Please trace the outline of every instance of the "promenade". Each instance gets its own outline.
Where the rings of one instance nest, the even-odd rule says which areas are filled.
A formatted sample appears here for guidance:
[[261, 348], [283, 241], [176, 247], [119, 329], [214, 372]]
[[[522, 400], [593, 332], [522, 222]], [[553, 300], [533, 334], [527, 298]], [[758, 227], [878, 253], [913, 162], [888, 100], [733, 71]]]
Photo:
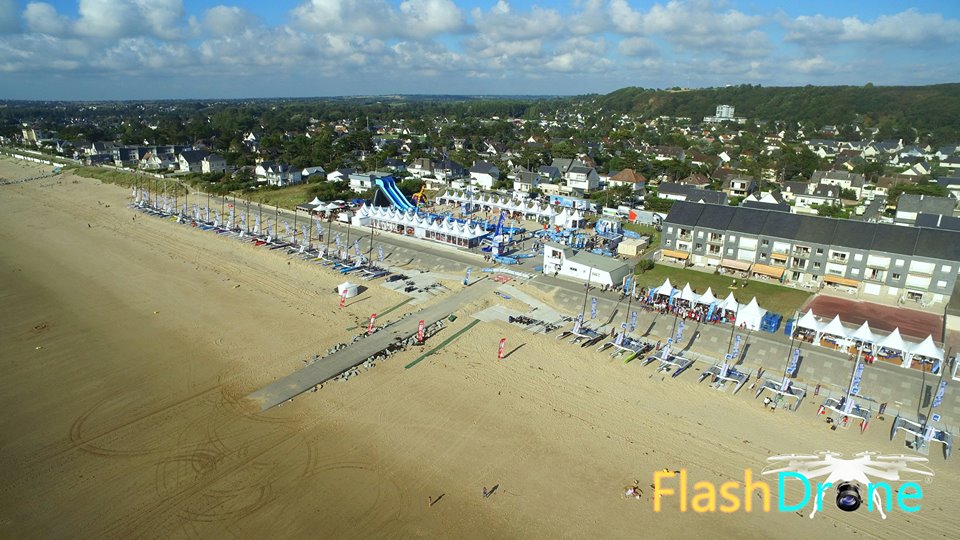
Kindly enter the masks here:
[[487, 294], [491, 294], [497, 283], [487, 279], [482, 279], [432, 306], [417, 312], [411, 313], [381, 330], [322, 359], [272, 383], [248, 395], [247, 399], [255, 403], [264, 411], [282, 403], [360, 364], [369, 357], [387, 348], [390, 344], [407, 339], [416, 334], [420, 320], [424, 320], [426, 327], [447, 317], [462, 307], [470, 304]]

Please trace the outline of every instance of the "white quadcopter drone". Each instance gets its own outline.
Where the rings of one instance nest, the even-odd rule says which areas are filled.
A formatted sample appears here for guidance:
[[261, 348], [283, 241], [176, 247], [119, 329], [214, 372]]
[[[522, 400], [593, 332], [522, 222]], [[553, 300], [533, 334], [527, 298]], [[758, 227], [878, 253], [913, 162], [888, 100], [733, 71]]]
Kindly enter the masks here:
[[[870, 476], [886, 481], [897, 482], [906, 480], [901, 478], [901, 473], [913, 473], [923, 476], [931, 477], [935, 475], [928, 467], [921, 465], [923, 469], [910, 468], [911, 463], [921, 464], [927, 462], [927, 458], [917, 456], [897, 455], [879, 455], [875, 452], [863, 452], [856, 454], [853, 459], [841, 459], [841, 454], [828, 451], [810, 455], [788, 455], [768, 457], [770, 464], [760, 474], [771, 475], [783, 472], [796, 472], [811, 480], [825, 476], [823, 484], [836, 487], [837, 492], [836, 505], [840, 510], [850, 512], [857, 510], [862, 504], [860, 489], [870, 484]], [[879, 490], [873, 490], [873, 498], [882, 518], [886, 519]], [[820, 501], [815, 500], [810, 516], [811, 520], [816, 514]], [[786, 466], [769, 469], [786, 461]], [[822, 494], [816, 493], [822, 499], [827, 494], [825, 489]]]

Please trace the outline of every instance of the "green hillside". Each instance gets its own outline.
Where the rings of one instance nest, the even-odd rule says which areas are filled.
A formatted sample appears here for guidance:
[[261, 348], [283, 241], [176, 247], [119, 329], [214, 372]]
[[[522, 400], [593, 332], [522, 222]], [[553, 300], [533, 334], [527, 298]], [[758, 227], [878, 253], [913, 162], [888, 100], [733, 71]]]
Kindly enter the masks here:
[[869, 85], [859, 87], [849, 86], [764, 87], [749, 85], [689, 90], [657, 90], [629, 87], [596, 98], [594, 103], [607, 111], [640, 114], [650, 117], [663, 115], [689, 117], [695, 121], [714, 114], [717, 104], [728, 104], [736, 107], [736, 115], [761, 120], [777, 120], [808, 123], [814, 126], [850, 124], [856, 122], [865, 127], [878, 127], [905, 133], [915, 128], [920, 135], [934, 134], [936, 139], [959, 139], [960, 129], [960, 84], [948, 84], [914, 87], [885, 87]]

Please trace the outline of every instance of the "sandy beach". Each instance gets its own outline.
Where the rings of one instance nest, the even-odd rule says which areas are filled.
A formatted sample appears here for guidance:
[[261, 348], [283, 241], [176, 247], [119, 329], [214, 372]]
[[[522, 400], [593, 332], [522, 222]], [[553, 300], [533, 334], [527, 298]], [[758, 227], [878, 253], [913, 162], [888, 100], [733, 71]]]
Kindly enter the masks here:
[[[812, 520], [793, 512], [681, 513], [674, 498], [657, 514], [652, 507], [653, 471], [687, 469], [692, 482], [741, 480], [747, 467], [759, 474], [769, 455], [823, 451], [899, 453], [900, 447], [887, 439], [891, 414], [864, 433], [833, 431], [815, 417], [816, 405], [809, 399], [797, 413], [765, 411], [758, 401], [697, 385], [693, 372], [674, 379], [600, 353], [499, 323], [482, 323], [410, 370], [403, 367], [422, 353], [412, 348], [345, 382], [335, 381], [262, 414], [241, 397], [303, 366], [304, 360], [354, 336], [372, 312], [382, 313], [407, 299], [376, 284], [339, 310], [334, 289], [342, 276], [295, 258], [135, 212], [128, 207], [129, 190], [66, 174], [0, 188], [0, 329], [0, 407], [0, 536], [8, 538], [251, 537], [640, 538], [808, 538], [852, 534], [884, 538], [957, 538], [960, 518], [954, 507], [960, 479], [957, 463], [932, 452], [933, 482], [923, 484], [922, 510], [914, 514], [837, 511], [830, 490], [823, 513]], [[496, 297], [467, 306], [434, 340], [441, 341], [470, 322], [470, 314], [500, 300]], [[41, 168], [0, 158], [0, 178], [34, 177]], [[637, 480], [645, 492], [640, 501], [624, 498], [622, 489]], [[385, 315], [383, 323], [420, 308], [408, 303]], [[506, 336], [509, 356], [498, 362], [495, 347]]]

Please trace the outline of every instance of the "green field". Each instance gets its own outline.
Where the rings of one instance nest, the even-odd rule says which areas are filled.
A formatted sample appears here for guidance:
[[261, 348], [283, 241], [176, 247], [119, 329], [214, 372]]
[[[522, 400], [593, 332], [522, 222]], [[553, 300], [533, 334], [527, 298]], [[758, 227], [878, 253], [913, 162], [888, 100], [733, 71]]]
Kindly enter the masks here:
[[260, 202], [286, 209], [293, 210], [299, 204], [310, 202], [313, 197], [309, 194], [309, 190], [314, 186], [310, 184], [300, 184], [298, 185], [290, 186], [277, 189], [265, 190], [259, 190], [250, 194], [238, 195], [238, 198], [242, 197], [247, 198], [253, 203]]
[[642, 225], [634, 223], [625, 222], [623, 224], [623, 228], [637, 233], [643, 235], [651, 236], [651, 240], [649, 246], [643, 251], [642, 255], [644, 255], [655, 249], [659, 248], [661, 232], [656, 230], [653, 226]]
[[731, 288], [734, 278], [728, 275], [720, 275], [689, 269], [682, 269], [670, 266], [657, 264], [653, 269], [637, 276], [638, 287], [656, 287], [662, 284], [666, 278], [670, 279], [672, 285], [677, 288], [681, 288], [688, 282], [697, 293], [702, 294], [710, 286], [715, 296], [723, 300], [731, 291], [739, 302], [746, 303], [756, 296], [758, 304], [763, 308], [782, 315], [786, 318], [791, 318], [796, 310], [805, 303], [813, 293], [760, 281], [737, 279], [738, 288]]

